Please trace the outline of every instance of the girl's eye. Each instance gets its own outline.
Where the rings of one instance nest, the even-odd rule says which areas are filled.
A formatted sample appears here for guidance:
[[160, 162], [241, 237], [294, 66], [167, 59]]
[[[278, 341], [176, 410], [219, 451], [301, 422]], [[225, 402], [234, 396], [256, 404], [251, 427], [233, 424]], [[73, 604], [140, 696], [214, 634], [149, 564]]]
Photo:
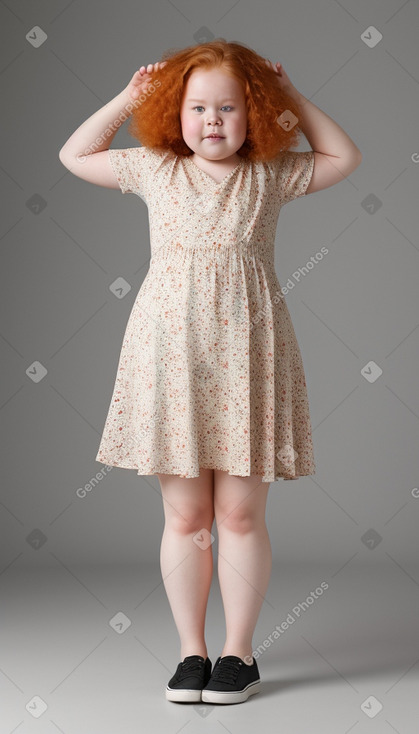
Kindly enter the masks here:
[[[227, 107], [231, 110], [232, 108], [233, 110], [232, 106], [226, 105], [224, 106], [222, 106], [224, 107], [220, 109], [223, 109]], [[204, 109], [203, 108], [200, 104], [200, 106], [197, 106], [192, 109], [195, 110], [199, 108], [200, 108]]]

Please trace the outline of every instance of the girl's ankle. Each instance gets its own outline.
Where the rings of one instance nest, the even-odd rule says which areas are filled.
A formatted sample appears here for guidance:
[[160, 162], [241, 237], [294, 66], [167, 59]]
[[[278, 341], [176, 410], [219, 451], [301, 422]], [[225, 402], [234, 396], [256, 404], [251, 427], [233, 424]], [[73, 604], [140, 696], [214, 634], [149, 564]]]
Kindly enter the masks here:
[[185, 657], [187, 657], [191, 655], [199, 655], [204, 658], [205, 661], [208, 656], [208, 652], [206, 651], [204, 652], [199, 649], [201, 648], [195, 648], [194, 650], [190, 652], [182, 653], [180, 659], [183, 661]]

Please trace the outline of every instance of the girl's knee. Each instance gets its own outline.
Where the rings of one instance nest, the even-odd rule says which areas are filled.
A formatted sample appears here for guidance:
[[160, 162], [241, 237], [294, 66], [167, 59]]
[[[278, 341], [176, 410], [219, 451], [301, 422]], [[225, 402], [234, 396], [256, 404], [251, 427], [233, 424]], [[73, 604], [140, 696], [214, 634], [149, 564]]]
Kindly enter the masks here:
[[199, 530], [206, 529], [210, 532], [213, 524], [214, 514], [205, 509], [199, 507], [193, 508], [188, 507], [179, 509], [166, 514], [166, 521], [165, 525], [171, 531], [181, 535], [188, 535], [197, 533]]
[[265, 525], [266, 501], [270, 483], [261, 482], [261, 477], [255, 476], [242, 477], [229, 475], [223, 472], [217, 476], [215, 485], [214, 506], [217, 528], [220, 532], [224, 530], [242, 534], [257, 530]]
[[253, 514], [238, 508], [224, 514], [222, 513], [216, 513], [217, 532], [220, 534], [224, 531], [233, 532], [240, 535], [244, 535], [257, 529], [259, 522], [254, 516]]

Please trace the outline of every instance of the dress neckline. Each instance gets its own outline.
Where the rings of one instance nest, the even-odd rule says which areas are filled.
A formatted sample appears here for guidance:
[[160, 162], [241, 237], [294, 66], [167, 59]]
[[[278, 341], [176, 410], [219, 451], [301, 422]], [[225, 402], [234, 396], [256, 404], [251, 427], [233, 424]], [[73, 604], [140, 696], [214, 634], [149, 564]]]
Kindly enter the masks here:
[[241, 166], [244, 160], [242, 156], [235, 167], [227, 174], [223, 177], [221, 181], [217, 181], [209, 174], [202, 169], [193, 161], [191, 156], [186, 156], [187, 161], [192, 165], [194, 169], [198, 170], [201, 174], [211, 181], [215, 186], [220, 186], [232, 176]]

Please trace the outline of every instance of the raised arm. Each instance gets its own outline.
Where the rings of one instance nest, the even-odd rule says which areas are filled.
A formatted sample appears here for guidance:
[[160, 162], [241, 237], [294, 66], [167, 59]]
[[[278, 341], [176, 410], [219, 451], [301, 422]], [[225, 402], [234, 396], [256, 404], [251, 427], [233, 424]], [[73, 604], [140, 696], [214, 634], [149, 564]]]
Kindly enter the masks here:
[[156, 63], [141, 68], [136, 71], [125, 89], [80, 125], [61, 148], [59, 152], [59, 158], [63, 165], [74, 175], [87, 181], [104, 187], [118, 189], [119, 184], [109, 162], [108, 149], [119, 128], [132, 113], [138, 103], [137, 99], [141, 93], [146, 93], [148, 85], [152, 78], [152, 74], [157, 72], [160, 64]]
[[348, 135], [335, 121], [298, 91], [290, 81], [281, 64], [277, 63], [273, 67], [278, 76], [278, 81], [302, 106], [302, 116], [297, 123], [310, 144], [314, 154], [314, 169], [306, 194], [327, 188], [343, 180], [359, 166], [362, 160], [362, 153]]

